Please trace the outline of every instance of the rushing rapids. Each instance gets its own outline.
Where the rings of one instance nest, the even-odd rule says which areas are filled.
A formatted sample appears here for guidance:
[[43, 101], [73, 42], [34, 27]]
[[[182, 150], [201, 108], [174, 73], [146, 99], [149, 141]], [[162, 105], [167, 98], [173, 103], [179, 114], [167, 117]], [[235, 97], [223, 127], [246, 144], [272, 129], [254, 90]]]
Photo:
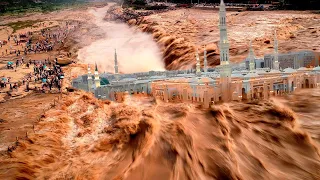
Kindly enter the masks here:
[[[116, 19], [128, 22], [127, 23], [140, 29], [144, 32], [150, 33], [161, 48], [163, 55], [163, 60], [168, 70], [183, 69], [188, 69], [195, 66], [195, 51], [198, 48], [201, 55], [203, 55], [203, 46], [207, 45], [208, 66], [214, 66], [219, 65], [219, 51], [217, 47], [219, 40], [218, 15], [218, 11], [193, 9], [181, 9], [165, 12], [152, 14], [147, 16], [139, 17], [132, 17], [133, 19], [125, 21], [131, 17], [129, 17], [119, 9], [115, 8], [114, 10], [109, 12], [109, 14], [117, 14]], [[249, 41], [252, 40], [254, 50], [257, 57], [263, 57], [264, 54], [272, 53], [273, 47], [273, 33], [276, 29], [279, 37], [279, 53], [285, 53], [295, 51], [308, 50], [319, 51], [320, 47], [319, 43], [320, 39], [320, 27], [318, 26], [320, 19], [320, 15], [307, 11], [303, 12], [291, 11], [252, 11], [248, 12], [227, 12], [228, 36], [229, 34], [231, 61], [236, 62], [244, 60], [248, 54]], [[112, 19], [108, 14], [106, 19]]]
[[[20, 140], [14, 150], [8, 153], [8, 157], [0, 160], [0, 178], [10, 177], [14, 178], [43, 179], [150, 179], [294, 179], [319, 179], [320, 164], [319, 147], [319, 137], [314, 135], [319, 134], [318, 129], [308, 126], [313, 130], [301, 128], [299, 115], [275, 99], [268, 101], [245, 103], [233, 103], [218, 105], [205, 110], [188, 104], [168, 104], [146, 97], [135, 97], [127, 96], [124, 103], [117, 103], [95, 99], [89, 94], [82, 92], [75, 92], [62, 98], [55, 108], [45, 113], [35, 128], [35, 133], [30, 134], [25, 140]], [[320, 98], [319, 92], [315, 90], [305, 92], [319, 102]], [[319, 113], [316, 106], [309, 104], [309, 108], [315, 113]], [[291, 97], [298, 103], [304, 99]], [[313, 124], [320, 123], [315, 118]], [[301, 97], [298, 93], [292, 96]], [[309, 133], [316, 138], [311, 138]]]

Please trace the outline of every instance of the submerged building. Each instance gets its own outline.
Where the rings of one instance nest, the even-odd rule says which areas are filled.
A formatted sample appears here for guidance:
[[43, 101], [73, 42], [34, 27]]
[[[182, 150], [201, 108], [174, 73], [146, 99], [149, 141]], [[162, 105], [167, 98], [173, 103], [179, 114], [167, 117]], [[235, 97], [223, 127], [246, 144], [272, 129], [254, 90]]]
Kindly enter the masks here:
[[[220, 65], [215, 68], [207, 68], [206, 50], [204, 50], [203, 69], [201, 69], [201, 61], [197, 50], [195, 55], [196, 63], [196, 69], [169, 71], [152, 71], [140, 73], [126, 74], [118, 74], [118, 63], [116, 50], [114, 60], [114, 74], [99, 74], [98, 69], [96, 64], [94, 75], [91, 74], [90, 66], [88, 64], [88, 74], [73, 80], [73, 86], [94, 93], [97, 98], [113, 100], [121, 100], [125, 92], [132, 94], [146, 94], [162, 100], [166, 102], [187, 102], [201, 104], [205, 109], [216, 102], [240, 101], [244, 100], [263, 99], [273, 96], [279, 96], [303, 88], [320, 88], [320, 67], [308, 68], [304, 66], [309, 60], [298, 58], [294, 58], [293, 65], [286, 65], [281, 55], [278, 54], [278, 44], [276, 32], [275, 31], [274, 53], [271, 59], [267, 59], [257, 61], [250, 43], [249, 55], [245, 63], [235, 64], [230, 63], [229, 58], [229, 43], [227, 34], [226, 13], [226, 9], [223, 0], [221, 0], [219, 12], [219, 18], [220, 40], [219, 44], [220, 54]], [[319, 58], [318, 58], [315, 64], [319, 65]]]

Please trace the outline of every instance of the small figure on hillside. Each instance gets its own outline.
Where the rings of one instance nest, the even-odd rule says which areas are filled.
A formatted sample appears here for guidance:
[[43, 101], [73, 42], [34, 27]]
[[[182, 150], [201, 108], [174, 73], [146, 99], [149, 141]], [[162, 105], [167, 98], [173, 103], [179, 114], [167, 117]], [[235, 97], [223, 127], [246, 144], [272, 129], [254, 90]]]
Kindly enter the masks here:
[[18, 87], [17, 83], [14, 83], [13, 88], [15, 89], [19, 88]]
[[26, 84], [26, 90], [28, 93], [29, 89], [29, 79]]

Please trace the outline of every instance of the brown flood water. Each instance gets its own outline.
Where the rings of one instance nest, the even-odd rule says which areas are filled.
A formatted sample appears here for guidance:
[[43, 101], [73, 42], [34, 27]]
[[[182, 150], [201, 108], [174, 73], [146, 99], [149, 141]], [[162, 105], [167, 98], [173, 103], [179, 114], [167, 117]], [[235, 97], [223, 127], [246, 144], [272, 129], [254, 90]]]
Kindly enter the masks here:
[[53, 100], [58, 98], [58, 94], [38, 94], [34, 93], [23, 98], [9, 100], [4, 103], [0, 103], [0, 151], [6, 150], [8, 145], [9, 145], [16, 140], [16, 137], [24, 137], [27, 131], [32, 131], [33, 125], [39, 118], [43, 112], [43, 110], [49, 108], [51, 103], [53, 105]]
[[[127, 97], [125, 102], [120, 104], [97, 100], [87, 93], [76, 92], [64, 97], [54, 109], [49, 110], [35, 128], [35, 134], [31, 134], [24, 140], [20, 140], [16, 149], [12, 152], [3, 156], [0, 161], [0, 179], [20, 179], [24, 178], [31, 179], [319, 179], [320, 166], [319, 145], [320, 124], [319, 111], [320, 94], [319, 89], [312, 89], [302, 91], [285, 98], [249, 103], [239, 103], [235, 102], [215, 106], [208, 110], [204, 110], [189, 104], [169, 104], [156, 101], [148, 97], [143, 98]], [[312, 102], [305, 100], [312, 99]]]

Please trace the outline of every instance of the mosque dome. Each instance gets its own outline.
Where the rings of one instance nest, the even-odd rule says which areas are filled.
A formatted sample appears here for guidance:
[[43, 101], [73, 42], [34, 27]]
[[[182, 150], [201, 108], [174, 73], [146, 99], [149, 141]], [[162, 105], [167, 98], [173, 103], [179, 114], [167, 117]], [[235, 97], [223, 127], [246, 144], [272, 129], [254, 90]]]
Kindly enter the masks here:
[[103, 76], [100, 80], [100, 85], [105, 85], [110, 84], [108, 79], [104, 77]]
[[284, 71], [284, 73], [293, 73], [297, 72], [297, 71], [291, 68], [285, 68]]
[[320, 71], [320, 66], [316, 66], [318, 67], [314, 67], [313, 70], [314, 71]]

